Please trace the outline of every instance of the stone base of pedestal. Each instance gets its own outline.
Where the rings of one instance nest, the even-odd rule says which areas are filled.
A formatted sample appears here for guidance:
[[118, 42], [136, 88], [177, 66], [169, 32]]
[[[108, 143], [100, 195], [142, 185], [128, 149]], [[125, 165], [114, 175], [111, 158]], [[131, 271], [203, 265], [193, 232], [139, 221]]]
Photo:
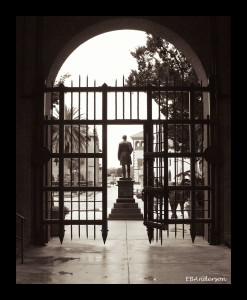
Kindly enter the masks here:
[[143, 214], [141, 214], [141, 211], [139, 207], [138, 209], [138, 203], [135, 203], [135, 199], [126, 199], [128, 200], [122, 199], [117, 199], [117, 203], [114, 203], [114, 206], [111, 211], [111, 215], [110, 213], [108, 219], [113, 220], [113, 219], [118, 220], [142, 220], [143, 218]]
[[143, 218], [143, 214], [141, 214], [141, 211], [139, 207], [138, 209], [138, 203], [135, 203], [135, 199], [133, 197], [133, 185], [134, 181], [132, 180], [125, 180], [127, 179], [118, 181], [118, 197], [116, 200], [116, 202], [109, 215], [108, 219], [113, 220], [142, 220]]
[[135, 199], [133, 198], [117, 198], [116, 203], [135, 203]]

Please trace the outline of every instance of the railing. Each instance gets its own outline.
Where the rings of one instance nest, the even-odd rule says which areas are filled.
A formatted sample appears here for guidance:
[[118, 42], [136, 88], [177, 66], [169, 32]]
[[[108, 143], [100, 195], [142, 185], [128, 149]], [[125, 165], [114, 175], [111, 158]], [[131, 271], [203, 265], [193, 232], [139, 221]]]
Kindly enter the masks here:
[[16, 217], [20, 219], [21, 221], [21, 236], [17, 236], [16, 234], [16, 239], [20, 240], [21, 242], [21, 262], [23, 265], [24, 259], [24, 226], [25, 218], [17, 213], [16, 212]]

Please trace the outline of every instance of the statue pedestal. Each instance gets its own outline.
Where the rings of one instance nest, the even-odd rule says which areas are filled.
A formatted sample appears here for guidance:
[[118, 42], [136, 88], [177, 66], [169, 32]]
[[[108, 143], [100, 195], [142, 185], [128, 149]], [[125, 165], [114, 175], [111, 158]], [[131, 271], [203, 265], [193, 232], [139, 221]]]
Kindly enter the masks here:
[[138, 209], [138, 203], [135, 203], [135, 199], [133, 197], [133, 187], [134, 181], [131, 179], [120, 179], [118, 182], [118, 198], [116, 199], [116, 203], [114, 203], [114, 207], [112, 209], [108, 219], [115, 220], [141, 220], [144, 218], [139, 207]]
[[135, 201], [133, 197], [133, 187], [134, 181], [130, 179], [120, 179], [118, 182], [118, 194], [117, 203], [121, 203], [124, 201], [126, 201], [130, 203], [134, 201]]

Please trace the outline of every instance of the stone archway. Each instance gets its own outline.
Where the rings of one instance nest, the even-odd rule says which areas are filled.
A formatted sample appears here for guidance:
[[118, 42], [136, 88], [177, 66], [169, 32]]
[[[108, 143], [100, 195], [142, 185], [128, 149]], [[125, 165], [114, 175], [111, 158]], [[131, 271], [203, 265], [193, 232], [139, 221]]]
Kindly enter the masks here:
[[[48, 74], [47, 81], [48, 84], [55, 78], [61, 67], [65, 61], [74, 50], [82, 44], [88, 40], [96, 36], [107, 32], [119, 30], [139, 30], [154, 34], [159, 36], [165, 39], [171, 43], [179, 50], [184, 54], [191, 63], [198, 77], [202, 82], [204, 86], [208, 84], [208, 79], [205, 71], [200, 60], [197, 55], [187, 42], [174, 32], [162, 25], [136, 17], [122, 17], [118, 19], [116, 18], [98, 23], [90, 26], [74, 36], [63, 48], [61, 48], [52, 65]], [[209, 113], [209, 102], [208, 95], [209, 94], [205, 93], [204, 98], [204, 119]]]
[[[54, 80], [60, 69], [65, 61], [75, 49], [88, 40], [96, 36], [107, 32], [119, 30], [138, 30], [143, 31], [157, 35], [165, 39], [174, 45], [177, 49], [183, 53], [193, 66], [198, 78], [202, 83], [203, 86], [208, 85], [208, 77], [202, 64], [199, 58], [195, 52], [187, 42], [183, 38], [173, 31], [162, 25], [139, 17], [119, 17], [100, 22], [90, 26], [74, 36], [60, 51], [54, 61], [49, 71], [47, 78], [47, 85], [49, 86], [52, 80]], [[210, 113], [209, 96], [205, 93], [203, 93], [203, 102], [204, 118], [206, 118]]]
[[199, 79], [202, 80], [203, 85], [205, 85], [209, 82], [205, 71], [197, 55], [191, 47], [186, 41], [173, 31], [164, 26], [154, 22], [143, 19], [139, 17], [120, 17], [100, 22], [96, 24], [90, 26], [74, 36], [59, 52], [50, 69], [47, 78], [48, 83], [55, 78], [58, 72], [62, 65], [68, 57], [75, 49], [88, 40], [96, 36], [110, 31], [121, 30], [137, 30], [144, 31], [150, 33], [155, 34], [165, 39], [171, 43], [179, 50], [184, 54], [191, 63]]

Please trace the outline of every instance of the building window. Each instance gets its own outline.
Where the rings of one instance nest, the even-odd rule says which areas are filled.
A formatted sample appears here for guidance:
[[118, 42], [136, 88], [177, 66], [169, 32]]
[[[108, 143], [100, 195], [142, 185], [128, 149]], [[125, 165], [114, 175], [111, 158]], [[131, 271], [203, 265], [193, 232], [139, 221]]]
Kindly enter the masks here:
[[139, 168], [143, 166], [143, 159], [138, 159], [138, 166]]

